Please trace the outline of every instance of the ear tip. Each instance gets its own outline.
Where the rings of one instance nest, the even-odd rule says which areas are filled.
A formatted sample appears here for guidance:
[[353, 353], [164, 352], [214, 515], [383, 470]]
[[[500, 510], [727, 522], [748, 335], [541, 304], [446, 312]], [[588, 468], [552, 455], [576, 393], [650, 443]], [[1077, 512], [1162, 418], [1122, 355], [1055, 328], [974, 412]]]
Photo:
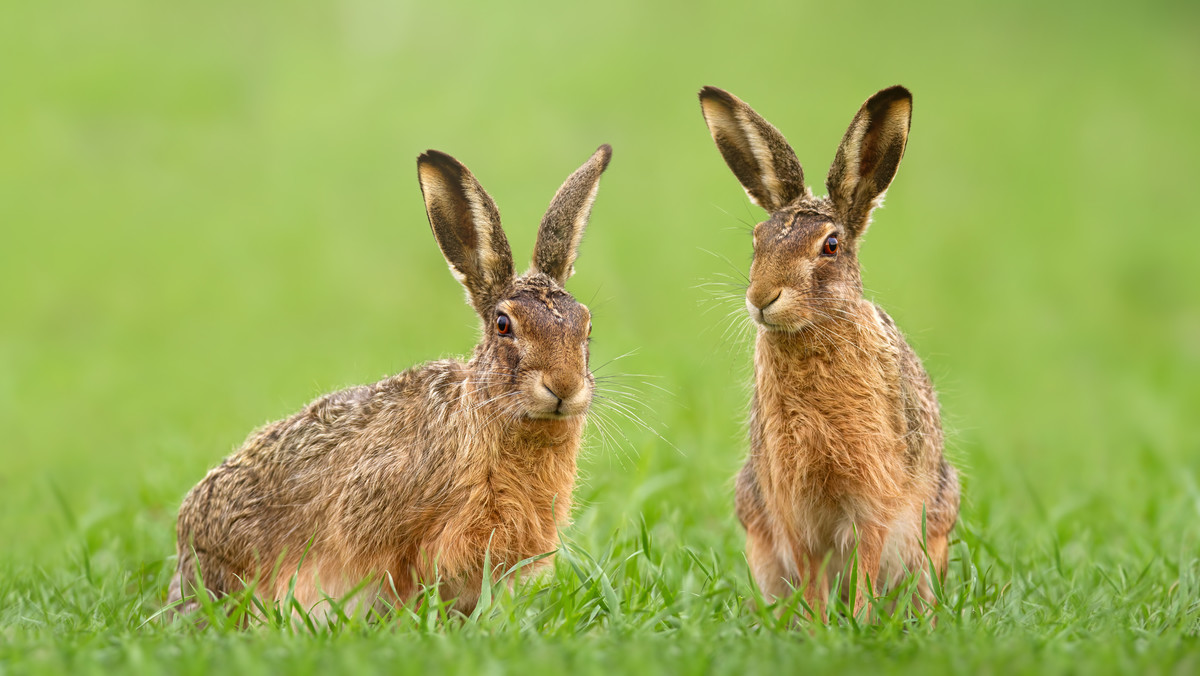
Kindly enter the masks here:
[[727, 91], [711, 85], [709, 86], [704, 86], [699, 92], [698, 96], [702, 104], [707, 101], [714, 100], [718, 100], [726, 104], [731, 105], [735, 103], [738, 99], [733, 95]]
[[900, 85], [893, 86], [883, 89], [871, 96], [863, 105], [862, 110], [873, 116], [897, 114], [911, 118], [912, 110], [912, 94], [908, 89]]
[[[469, 174], [469, 170], [460, 162], [449, 154], [433, 149], [428, 149], [417, 157], [418, 175], [422, 182], [439, 174], [442, 176], [442, 180], [448, 179], [453, 180], [461, 180], [463, 176]], [[426, 171], [432, 171], [435, 173], [427, 176]]]
[[604, 170], [608, 165], [611, 160], [612, 154], [612, 146], [606, 143], [600, 145], [594, 154], [600, 158], [601, 170]]
[[433, 149], [428, 149], [417, 157], [418, 166], [429, 164], [442, 167], [451, 167], [455, 168], [463, 166], [454, 157], [444, 152]]
[[901, 85], [895, 85], [882, 90], [875, 95], [876, 98], [890, 102], [902, 100], [912, 101], [912, 95], [909, 89]]

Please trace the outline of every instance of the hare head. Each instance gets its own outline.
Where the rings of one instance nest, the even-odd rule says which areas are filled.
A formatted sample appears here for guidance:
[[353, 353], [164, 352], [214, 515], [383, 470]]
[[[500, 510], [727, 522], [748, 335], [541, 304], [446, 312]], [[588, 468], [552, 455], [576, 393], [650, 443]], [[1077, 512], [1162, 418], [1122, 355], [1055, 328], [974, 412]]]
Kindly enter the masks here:
[[759, 325], [769, 331], [794, 332], [844, 314], [844, 303], [861, 298], [862, 291], [857, 252], [873, 211], [881, 202], [902, 158], [910, 125], [912, 100], [909, 90], [898, 85], [878, 92], [863, 104], [844, 135], [825, 182], [829, 197], [816, 198], [805, 184], [802, 167], [784, 136], [743, 101], [721, 89], [706, 86], [699, 95], [703, 113], [717, 147], [753, 202], [770, 213], [770, 218], [753, 228], [754, 253], [746, 296], [747, 310]]
[[500, 399], [519, 416], [530, 419], [562, 420], [585, 414], [591, 402], [595, 382], [588, 366], [591, 319], [589, 310], [562, 288], [573, 272], [573, 265], [598, 187], [599, 180], [611, 157], [611, 147], [603, 145], [561, 185], [541, 222], [529, 271], [516, 277], [512, 255], [495, 204], [466, 167], [447, 154], [431, 150], [418, 157], [418, 175], [432, 231], [454, 275], [467, 290], [468, 298], [482, 320], [482, 339], [471, 362], [472, 379], [496, 399]]

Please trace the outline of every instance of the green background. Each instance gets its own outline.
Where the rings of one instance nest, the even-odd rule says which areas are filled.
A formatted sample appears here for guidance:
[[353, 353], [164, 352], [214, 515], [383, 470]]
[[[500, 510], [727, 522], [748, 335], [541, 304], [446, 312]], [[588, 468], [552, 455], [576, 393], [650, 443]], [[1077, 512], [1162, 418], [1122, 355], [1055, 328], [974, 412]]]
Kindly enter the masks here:
[[[743, 672], [759, 669], [1178, 669], [1200, 669], [1200, 273], [1195, 192], [1200, 170], [1200, 6], [1193, 3], [685, 2], [526, 3], [296, 2], [82, 2], [14, 0], [0, 11], [0, 669], [330, 668], [653, 670]], [[550, 626], [534, 612], [550, 601], [517, 599], [488, 627], [450, 622], [421, 632], [379, 626], [293, 636], [271, 630], [191, 632], [142, 622], [158, 608], [172, 559], [174, 514], [185, 491], [258, 425], [290, 414], [321, 393], [389, 375], [426, 360], [469, 353], [478, 329], [428, 230], [415, 173], [416, 154], [437, 147], [465, 162], [498, 203], [516, 258], [527, 261], [537, 223], [557, 185], [602, 142], [615, 147], [569, 289], [594, 310], [593, 366], [633, 351], [601, 372], [626, 373], [647, 429], [611, 410], [612, 440], [590, 427], [569, 543], [598, 560], [623, 607], [554, 611], [573, 622]], [[950, 456], [961, 468], [966, 498], [947, 593], [961, 601], [933, 633], [887, 626], [775, 630], [752, 607], [730, 482], [745, 451], [751, 332], [730, 279], [749, 268], [750, 242], [744, 228], [765, 216], [747, 200], [710, 141], [695, 95], [706, 84], [736, 92], [788, 136], [818, 193], [844, 127], [867, 95], [898, 82], [914, 91], [914, 118], [906, 157], [862, 252], [864, 284], [906, 332], [940, 389]], [[555, 577], [567, 596], [579, 581], [563, 560]], [[672, 597], [664, 588], [709, 590]]]

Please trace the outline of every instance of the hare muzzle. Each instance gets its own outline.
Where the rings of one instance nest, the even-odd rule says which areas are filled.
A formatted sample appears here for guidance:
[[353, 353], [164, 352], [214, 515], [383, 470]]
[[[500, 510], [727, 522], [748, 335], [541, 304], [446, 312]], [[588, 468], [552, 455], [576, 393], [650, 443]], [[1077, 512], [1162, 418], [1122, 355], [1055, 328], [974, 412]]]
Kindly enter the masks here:
[[535, 400], [541, 409], [534, 414], [540, 417], [557, 418], [571, 417], [585, 413], [591, 401], [591, 389], [585, 379], [579, 375], [555, 373], [543, 373], [539, 379], [540, 387], [535, 390]]

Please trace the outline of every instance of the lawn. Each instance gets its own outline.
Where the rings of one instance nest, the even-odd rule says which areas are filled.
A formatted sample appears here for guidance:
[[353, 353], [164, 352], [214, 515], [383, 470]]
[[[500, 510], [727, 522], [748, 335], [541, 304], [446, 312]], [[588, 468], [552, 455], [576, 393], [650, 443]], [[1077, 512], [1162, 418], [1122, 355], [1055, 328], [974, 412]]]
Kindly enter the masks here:
[[[15, 0], [0, 7], [0, 584], [0, 672], [556, 673], [1067, 672], [1196, 673], [1200, 668], [1200, 224], [1194, 206], [1200, 156], [1200, 7], [1185, 3], [680, 3], [420, 3], [365, 0], [289, 3]], [[590, 424], [574, 514], [550, 579], [500, 594], [475, 618], [441, 618], [434, 603], [382, 623], [194, 629], [155, 621], [173, 565], [175, 513], [185, 492], [260, 424], [289, 414], [324, 392], [390, 375], [422, 361], [470, 352], [479, 328], [430, 235], [416, 179], [415, 156], [432, 147], [459, 157], [497, 201], [517, 259], [528, 259], [537, 223], [555, 189], [602, 142], [615, 147], [569, 289], [594, 311], [593, 363], [636, 394], [635, 419], [608, 408], [609, 434]], [[745, 453], [752, 331], [729, 282], [750, 266], [749, 224], [761, 219], [721, 160], [702, 121], [695, 93], [709, 83], [735, 92], [786, 133], [818, 190], [845, 126], [867, 95], [899, 82], [915, 93], [909, 150], [863, 249], [864, 284], [905, 331], [939, 387], [951, 457], [963, 471], [965, 499], [935, 629], [903, 619], [793, 629], [756, 605], [732, 504], [732, 479]]]

